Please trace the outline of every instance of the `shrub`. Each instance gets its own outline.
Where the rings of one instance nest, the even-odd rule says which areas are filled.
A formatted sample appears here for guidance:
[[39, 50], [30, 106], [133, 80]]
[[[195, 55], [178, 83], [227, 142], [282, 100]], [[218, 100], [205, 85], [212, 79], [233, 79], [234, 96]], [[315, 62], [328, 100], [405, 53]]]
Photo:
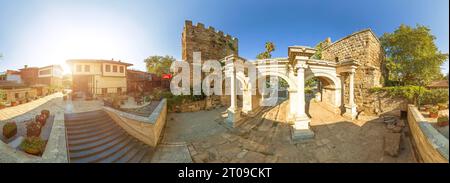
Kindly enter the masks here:
[[442, 103], [438, 103], [439, 110], [449, 109], [448, 108], [448, 104]]
[[45, 149], [45, 146], [46, 142], [39, 137], [28, 137], [20, 144], [20, 148], [26, 152], [30, 154], [37, 155], [39, 155], [43, 153]]
[[6, 123], [3, 127], [3, 134], [6, 138], [10, 138], [17, 134], [17, 126], [15, 122], [13, 121], [11, 122]]
[[38, 137], [40, 135], [41, 131], [41, 124], [38, 122], [31, 121], [29, 122], [28, 122], [26, 126], [27, 132], [27, 136], [30, 137], [34, 137], [32, 136]]
[[46, 122], [47, 118], [45, 114], [39, 114], [41, 115], [36, 115], [35, 118], [35, 122], [39, 123], [41, 125], [39, 126], [44, 126]]
[[399, 97], [403, 98], [407, 100], [411, 103], [413, 103], [416, 101], [417, 97], [422, 98], [422, 96], [426, 95], [426, 94], [431, 91], [423, 87], [417, 86], [391, 86], [389, 87], [375, 87], [370, 89], [369, 91], [373, 93], [380, 93], [385, 92], [388, 96], [395, 97]]
[[438, 122], [448, 122], [449, 120], [448, 116], [442, 116], [438, 118], [437, 121]]
[[448, 89], [432, 89], [434, 90], [429, 90], [425, 92], [423, 96], [421, 98], [421, 103], [426, 104], [433, 104], [444, 103], [444, 104], [448, 103], [449, 99]]
[[449, 120], [448, 116], [441, 116], [443, 117], [439, 117], [437, 120], [437, 125], [441, 127], [448, 126]]
[[45, 109], [41, 111], [41, 115], [44, 115], [46, 120], [50, 115], [50, 111]]

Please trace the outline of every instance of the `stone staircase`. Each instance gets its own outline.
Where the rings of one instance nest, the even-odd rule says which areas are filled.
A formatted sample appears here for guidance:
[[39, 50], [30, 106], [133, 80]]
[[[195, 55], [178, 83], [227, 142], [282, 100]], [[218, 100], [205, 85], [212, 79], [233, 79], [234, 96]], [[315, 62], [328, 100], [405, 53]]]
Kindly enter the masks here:
[[127, 133], [110, 118], [107, 113], [101, 110], [86, 112], [65, 114], [65, 124], [67, 132], [68, 153], [69, 159], [71, 163], [129, 163], [150, 162], [155, 148], [150, 147]]

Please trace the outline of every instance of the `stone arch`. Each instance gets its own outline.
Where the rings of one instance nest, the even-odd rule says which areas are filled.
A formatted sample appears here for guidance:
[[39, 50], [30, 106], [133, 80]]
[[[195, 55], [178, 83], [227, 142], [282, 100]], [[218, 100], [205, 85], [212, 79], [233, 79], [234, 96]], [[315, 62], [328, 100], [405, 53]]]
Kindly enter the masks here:
[[321, 93], [321, 94], [322, 101], [326, 101], [324, 102], [332, 105], [331, 106], [336, 113], [339, 113], [339, 108], [340, 108], [342, 104], [341, 87], [341, 81], [339, 77], [334, 74], [333, 74], [326, 72], [314, 70], [312, 72], [308, 72], [305, 76], [305, 81], [312, 78], [317, 78], [322, 82], [323, 86]]
[[281, 78], [285, 80], [288, 84], [290, 89], [295, 90], [297, 89], [297, 85], [295, 81], [290, 78], [287, 74], [278, 72], [266, 71], [268, 72], [258, 72], [257, 79], [258, 80], [263, 77], [270, 76], [276, 76]]

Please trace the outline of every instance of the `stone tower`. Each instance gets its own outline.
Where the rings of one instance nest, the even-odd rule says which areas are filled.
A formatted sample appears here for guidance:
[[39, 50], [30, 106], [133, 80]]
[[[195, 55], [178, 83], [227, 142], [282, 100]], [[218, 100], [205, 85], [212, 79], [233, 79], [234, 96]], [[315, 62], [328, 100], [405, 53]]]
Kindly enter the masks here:
[[[381, 46], [381, 44], [376, 35], [369, 29], [366, 29], [347, 36], [325, 47], [322, 52], [322, 59], [331, 61], [340, 62], [351, 59], [358, 61], [361, 65], [356, 69], [355, 78], [355, 101], [360, 109], [364, 109], [364, 106], [368, 101], [363, 100], [369, 95], [368, 91], [370, 88], [382, 86], [384, 81], [383, 76], [385, 72], [384, 65], [384, 52]], [[344, 98], [348, 98], [348, 92], [345, 92]], [[344, 83], [348, 87], [348, 78]], [[332, 42], [328, 38], [326, 42]]]
[[217, 31], [212, 27], [205, 28], [204, 24], [200, 23], [196, 23], [198, 24], [193, 26], [192, 21], [186, 20], [182, 35], [182, 59], [191, 63], [193, 59], [193, 52], [201, 52], [202, 61], [210, 60], [211, 59], [215, 60], [219, 60], [223, 58], [232, 54], [238, 55], [238, 39], [233, 37], [229, 35], [224, 35], [223, 31]]

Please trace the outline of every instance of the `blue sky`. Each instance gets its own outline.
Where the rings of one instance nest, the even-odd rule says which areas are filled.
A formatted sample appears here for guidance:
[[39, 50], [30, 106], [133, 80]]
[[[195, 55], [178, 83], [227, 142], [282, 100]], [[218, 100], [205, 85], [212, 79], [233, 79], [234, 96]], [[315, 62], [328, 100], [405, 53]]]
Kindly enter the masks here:
[[[143, 60], [149, 55], [169, 55], [181, 59], [181, 32], [186, 19], [212, 26], [239, 39], [239, 51], [241, 56], [252, 59], [263, 50], [265, 41], [273, 41], [277, 47], [273, 57], [286, 57], [287, 47], [293, 45], [305, 45], [312, 46], [328, 37], [335, 41], [349, 34], [369, 27], [379, 36], [386, 32], [392, 32], [401, 24], [413, 25], [420, 24], [429, 26], [436, 37], [436, 44], [443, 53], [449, 53], [449, 0], [427, 0], [322, 0], [318, 1], [282, 0], [277, 1], [261, 0], [191, 0], [187, 1], [163, 0], [91, 0], [87, 1], [57, 0], [0, 0], [0, 52], [5, 56], [0, 62], [0, 71], [22, 68], [25, 64], [32, 66], [43, 66], [55, 63], [60, 64], [71, 58], [119, 59], [134, 64], [134, 68], [144, 70]], [[448, 73], [448, 62], [441, 67], [444, 73]]]

